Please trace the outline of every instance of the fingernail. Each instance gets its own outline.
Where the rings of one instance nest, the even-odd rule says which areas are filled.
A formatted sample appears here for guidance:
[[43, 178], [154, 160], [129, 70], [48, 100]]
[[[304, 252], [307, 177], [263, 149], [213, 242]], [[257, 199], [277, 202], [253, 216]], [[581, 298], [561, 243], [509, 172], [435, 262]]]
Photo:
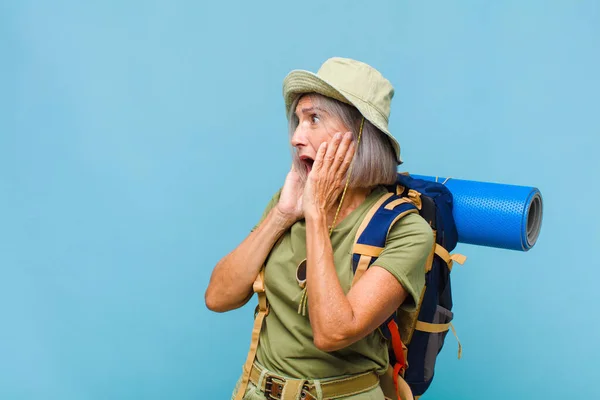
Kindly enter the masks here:
[[351, 138], [352, 136], [352, 132], [346, 132], [345, 136], [348, 138]]
[[335, 135], [335, 139], [340, 139], [341, 135], [340, 131], [339, 133], [338, 131]]

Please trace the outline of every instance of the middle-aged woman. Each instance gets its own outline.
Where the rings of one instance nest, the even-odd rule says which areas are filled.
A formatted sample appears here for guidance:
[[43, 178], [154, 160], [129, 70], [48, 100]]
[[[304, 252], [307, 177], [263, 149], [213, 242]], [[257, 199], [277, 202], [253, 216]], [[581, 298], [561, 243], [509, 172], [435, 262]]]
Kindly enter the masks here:
[[271, 199], [258, 223], [242, 243], [216, 264], [205, 297], [207, 308], [222, 313], [245, 305], [253, 295], [253, 283], [263, 276], [268, 311], [258, 324], [250, 355], [233, 395], [237, 399], [299, 399], [304, 398], [385, 399], [378, 378], [389, 369], [388, 343], [377, 328], [399, 308], [415, 311], [424, 283], [424, 266], [434, 244], [431, 227], [417, 214], [409, 214], [393, 226], [388, 235], [385, 248], [371, 267], [353, 285], [352, 246], [359, 226], [373, 205], [387, 193], [385, 186], [394, 184], [400, 159], [400, 147], [387, 128], [394, 89], [390, 82], [371, 66], [351, 59], [331, 58], [324, 63], [317, 74], [306, 71], [293, 71], [285, 78], [283, 88], [293, 152], [293, 164], [282, 187]]

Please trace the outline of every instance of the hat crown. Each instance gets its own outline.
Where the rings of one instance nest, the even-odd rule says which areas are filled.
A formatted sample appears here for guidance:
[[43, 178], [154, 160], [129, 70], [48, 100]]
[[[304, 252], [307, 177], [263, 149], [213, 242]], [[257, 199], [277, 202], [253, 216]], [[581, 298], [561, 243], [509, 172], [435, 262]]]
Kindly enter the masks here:
[[391, 102], [394, 95], [394, 89], [392, 85], [379, 71], [367, 64], [356, 60], [338, 57], [334, 57], [325, 61], [317, 72], [317, 75], [332, 84], [346, 96], [357, 98], [368, 103], [378, 111], [384, 117], [386, 121], [389, 120]]

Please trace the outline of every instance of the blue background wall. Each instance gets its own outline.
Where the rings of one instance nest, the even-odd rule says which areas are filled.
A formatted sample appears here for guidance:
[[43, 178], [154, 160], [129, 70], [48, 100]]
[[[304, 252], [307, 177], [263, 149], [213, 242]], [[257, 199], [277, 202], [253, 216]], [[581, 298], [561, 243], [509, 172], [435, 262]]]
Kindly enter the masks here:
[[545, 196], [545, 214], [541, 238], [529, 254], [463, 245], [458, 249], [469, 256], [468, 264], [454, 271], [456, 326], [465, 350], [463, 360], [456, 360], [456, 344], [450, 335], [440, 359], [436, 380], [427, 398], [462, 399], [599, 398], [600, 323], [598, 317], [600, 266], [596, 250], [600, 238], [597, 213], [600, 131], [600, 3], [594, 1], [414, 2], [382, 1], [278, 2], [113, 1], [88, 4], [76, 1], [3, 1], [0, 12], [0, 399], [228, 399], [248, 349], [254, 303], [228, 314], [209, 313], [202, 299], [213, 265], [246, 236], [274, 191], [281, 185], [290, 162], [281, 94], [281, 81], [292, 68], [316, 70], [328, 56], [357, 57], [379, 69], [396, 87], [391, 127], [402, 144], [406, 170], [417, 173], [538, 186]]

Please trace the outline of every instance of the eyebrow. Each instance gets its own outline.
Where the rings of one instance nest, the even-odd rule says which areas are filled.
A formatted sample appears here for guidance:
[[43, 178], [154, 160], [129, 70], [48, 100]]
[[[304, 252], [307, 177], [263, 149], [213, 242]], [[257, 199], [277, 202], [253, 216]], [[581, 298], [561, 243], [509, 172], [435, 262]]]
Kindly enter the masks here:
[[[327, 114], [328, 114], [327, 111], [321, 108], [313, 106], [314, 107], [302, 108], [300, 113], [305, 114], [312, 112], [316, 110], [318, 110]], [[295, 112], [296, 114], [297, 116], [297, 112]]]

